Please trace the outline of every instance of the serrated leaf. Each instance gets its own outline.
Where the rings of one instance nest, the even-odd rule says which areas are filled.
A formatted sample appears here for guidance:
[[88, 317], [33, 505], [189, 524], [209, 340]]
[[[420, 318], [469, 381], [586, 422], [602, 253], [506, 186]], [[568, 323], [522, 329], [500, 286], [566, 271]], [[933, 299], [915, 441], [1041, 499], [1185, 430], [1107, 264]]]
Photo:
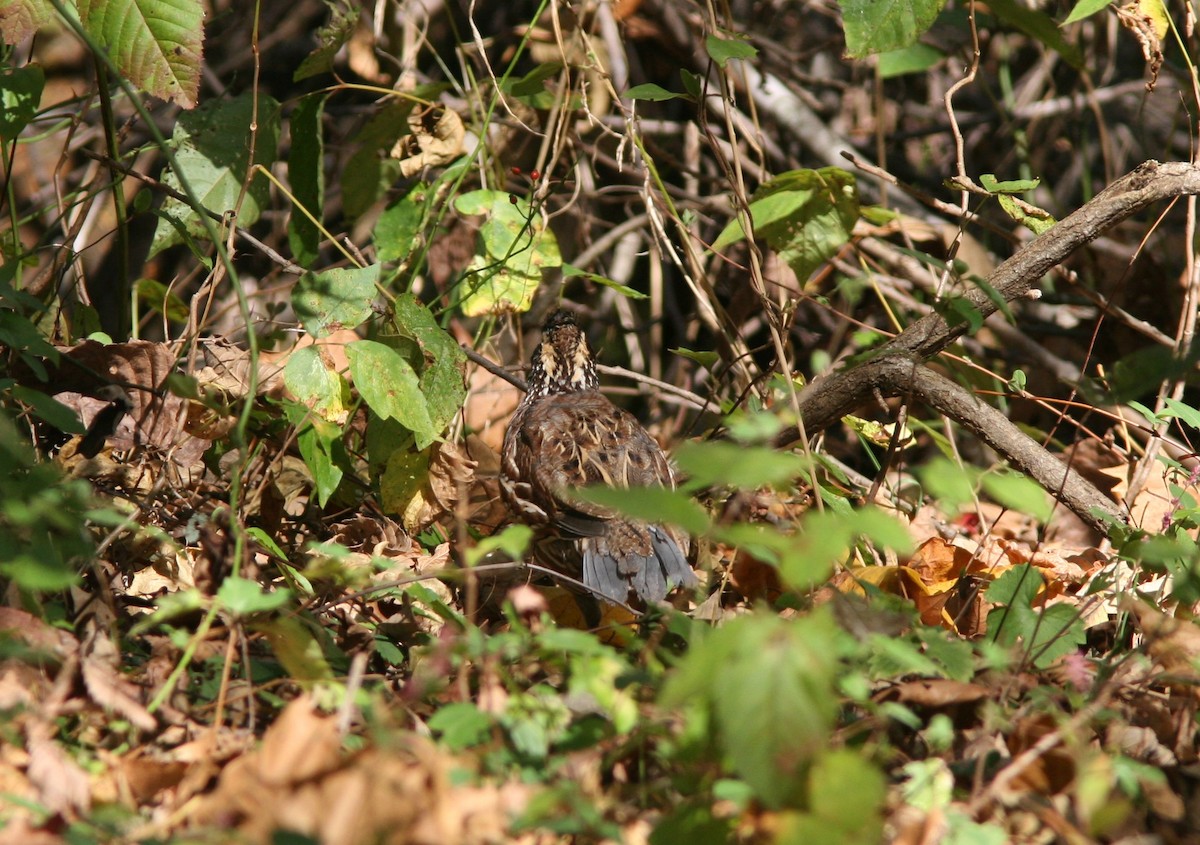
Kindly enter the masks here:
[[384, 344], [373, 341], [363, 340], [347, 345], [346, 351], [354, 384], [370, 409], [380, 417], [395, 420], [414, 434], [418, 449], [425, 449], [436, 439], [439, 433], [431, 419], [427, 402], [420, 389], [418, 376], [409, 363], [397, 352]]
[[1026, 653], [1032, 656], [1037, 667], [1044, 667], [1087, 640], [1077, 608], [1067, 604], [1056, 604], [1039, 610], [1032, 607], [1045, 580], [1029, 563], [1011, 568], [988, 587], [985, 596], [987, 601], [996, 605], [987, 615], [987, 628], [990, 638], [1003, 645], [1012, 645], [1020, 641]]
[[293, 75], [293, 81], [299, 81], [331, 70], [336, 53], [350, 40], [358, 21], [359, 8], [346, 0], [324, 0], [329, 12], [329, 21], [318, 29], [316, 37], [319, 46], [305, 58]]
[[767, 614], [737, 617], [693, 647], [674, 676], [668, 681], [661, 698], [666, 707], [701, 703], [713, 712], [718, 738], [736, 773], [753, 788], [760, 801], [772, 808], [803, 800], [805, 763], [817, 757], [828, 744], [838, 703], [833, 690], [838, 664], [834, 643], [839, 635], [829, 615], [821, 609], [802, 619], [784, 620]]
[[[242, 192], [242, 184], [252, 164], [249, 159], [250, 127], [254, 112], [254, 99], [246, 92], [230, 99], [210, 101], [180, 116], [173, 132], [176, 164], [203, 206], [217, 215], [222, 215], [236, 207]], [[182, 201], [168, 196], [159, 213], [170, 220], [160, 220], [151, 245], [151, 255], [185, 240], [175, 227], [181, 227], [194, 239], [207, 239], [207, 230], [200, 214]], [[273, 161], [278, 146], [279, 104], [270, 95], [260, 94], [258, 98], [257, 134], [254, 163], [266, 165]], [[239, 225], [248, 226], [256, 222], [269, 200], [268, 181], [259, 173], [252, 181], [240, 208]], [[183, 190], [179, 175], [171, 168], [163, 177], [164, 183], [177, 190]]]
[[15, 139], [35, 115], [39, 107], [45, 80], [44, 72], [40, 66], [32, 64], [17, 68], [9, 67], [0, 68], [0, 139], [11, 140]]
[[335, 268], [317, 273], [309, 272], [300, 277], [292, 291], [292, 305], [306, 330], [315, 337], [321, 337], [342, 329], [354, 329], [372, 315], [381, 266], [374, 264], [364, 268]]
[[152, 95], [190, 109], [196, 105], [201, 70], [204, 9], [200, 0], [77, 0], [76, 6], [83, 26], [106, 49], [117, 68], [132, 83]]
[[712, 60], [723, 69], [730, 60], [744, 60], [753, 58], [758, 55], [757, 49], [751, 44], [744, 40], [731, 38], [724, 38], [714, 35], [708, 35], [705, 41], [706, 51]]
[[[288, 159], [288, 176], [295, 202], [320, 222], [323, 215], [325, 183], [322, 120], [326, 94], [313, 94], [300, 99], [290, 118], [291, 149]], [[299, 208], [294, 208], [288, 219], [288, 237], [294, 260], [303, 266], [310, 266], [317, 259], [322, 235], [316, 224]]]
[[859, 58], [878, 53], [906, 48], [916, 43], [918, 38], [928, 30], [945, 4], [945, 0], [838, 0], [842, 12], [848, 57]]

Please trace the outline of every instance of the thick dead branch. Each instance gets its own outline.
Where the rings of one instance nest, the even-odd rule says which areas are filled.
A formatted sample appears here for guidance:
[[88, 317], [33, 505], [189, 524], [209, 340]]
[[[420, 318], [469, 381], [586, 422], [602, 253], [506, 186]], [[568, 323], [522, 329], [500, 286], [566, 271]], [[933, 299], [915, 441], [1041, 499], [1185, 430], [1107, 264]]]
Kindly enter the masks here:
[[[923, 363], [939, 353], [967, 330], [965, 324], [951, 325], [940, 315], [933, 312], [917, 321], [887, 344], [871, 360], [834, 373], [809, 385], [800, 396], [800, 409], [808, 436], [818, 433], [866, 402], [877, 392], [886, 396], [908, 396], [926, 403], [966, 426], [1018, 468], [1028, 473], [1088, 523], [1103, 528], [1103, 522], [1092, 510], [1118, 515], [1118, 506], [1021, 432], [997, 410], [969, 396], [962, 388], [925, 368]], [[1116, 224], [1155, 202], [1200, 192], [1200, 168], [1183, 162], [1163, 163], [1148, 161], [1118, 180], [1077, 211], [1028, 244], [992, 272], [986, 281], [1008, 303], [1023, 297], [1051, 268]], [[995, 302], [981, 289], [965, 297], [986, 317], [998, 310]], [[781, 432], [776, 445], [789, 446], [800, 438], [795, 427]]]

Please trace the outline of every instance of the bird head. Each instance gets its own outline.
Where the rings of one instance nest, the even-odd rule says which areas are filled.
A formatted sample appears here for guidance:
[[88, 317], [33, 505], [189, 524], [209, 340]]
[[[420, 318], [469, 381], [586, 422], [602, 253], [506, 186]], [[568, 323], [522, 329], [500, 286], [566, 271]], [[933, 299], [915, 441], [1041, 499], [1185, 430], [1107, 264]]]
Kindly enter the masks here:
[[585, 336], [572, 315], [566, 311], [558, 310], [551, 314], [543, 326], [541, 342], [533, 353], [529, 375], [528, 398], [532, 399], [547, 395], [598, 389], [598, 381], [595, 364]]

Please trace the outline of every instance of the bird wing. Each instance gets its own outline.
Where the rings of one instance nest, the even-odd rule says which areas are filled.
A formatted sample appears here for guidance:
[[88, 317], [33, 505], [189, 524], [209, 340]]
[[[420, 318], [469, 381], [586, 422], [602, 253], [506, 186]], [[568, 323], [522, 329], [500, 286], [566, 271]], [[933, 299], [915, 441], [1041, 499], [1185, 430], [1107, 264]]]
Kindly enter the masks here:
[[529, 409], [520, 429], [516, 460], [519, 476], [529, 482], [532, 500], [561, 528], [579, 536], [597, 536], [617, 514], [609, 508], [580, 500], [570, 493], [574, 489], [598, 485], [622, 488], [653, 486], [673, 486], [673, 476], [669, 462], [659, 446], [631, 414], [615, 406], [598, 392], [547, 396]]

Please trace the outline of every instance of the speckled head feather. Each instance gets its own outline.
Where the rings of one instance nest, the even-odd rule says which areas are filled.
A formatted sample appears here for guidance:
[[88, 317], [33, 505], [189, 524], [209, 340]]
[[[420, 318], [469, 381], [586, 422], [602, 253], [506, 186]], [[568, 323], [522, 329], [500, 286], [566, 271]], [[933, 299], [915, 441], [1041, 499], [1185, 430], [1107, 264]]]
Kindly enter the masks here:
[[598, 380], [594, 361], [585, 336], [572, 315], [564, 310], [559, 310], [550, 315], [543, 326], [542, 340], [532, 355], [528, 381], [527, 402], [545, 396], [598, 389]]

